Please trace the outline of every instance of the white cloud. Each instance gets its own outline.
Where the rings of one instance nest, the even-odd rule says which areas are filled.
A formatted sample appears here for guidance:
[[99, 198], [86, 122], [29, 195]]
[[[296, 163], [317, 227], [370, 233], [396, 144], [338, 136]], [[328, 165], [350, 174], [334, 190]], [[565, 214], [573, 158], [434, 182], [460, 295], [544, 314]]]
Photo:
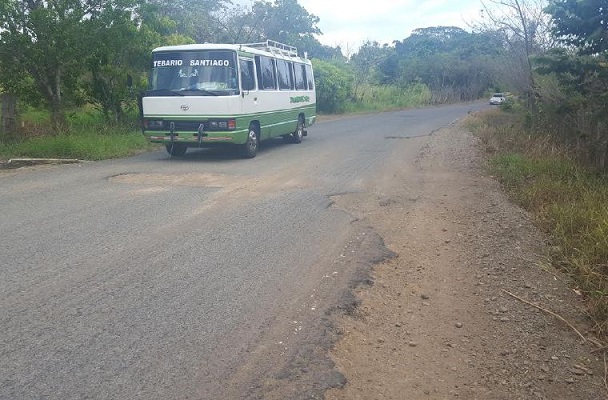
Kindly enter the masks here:
[[[333, 46], [340, 46], [344, 52], [353, 54], [363, 42], [368, 40], [391, 44], [396, 40], [402, 40], [408, 37], [414, 29], [435, 26], [456, 26], [467, 29], [467, 22], [479, 17], [479, 11], [482, 7], [481, 0], [333, 0], [298, 0], [298, 3], [310, 13], [320, 18], [319, 27], [324, 34], [318, 38], [322, 44]], [[234, 0], [238, 3], [249, 5], [255, 0]]]
[[319, 27], [324, 34], [318, 38], [321, 42], [328, 45], [355, 48], [367, 40], [371, 40], [389, 44], [396, 40], [402, 40], [409, 36], [413, 29], [435, 26], [450, 25], [466, 28], [466, 23], [478, 16], [481, 5], [479, 0], [434, 0], [421, 2], [414, 0], [374, 0], [367, 2], [348, 0], [299, 0], [300, 4], [310, 13], [320, 17]]

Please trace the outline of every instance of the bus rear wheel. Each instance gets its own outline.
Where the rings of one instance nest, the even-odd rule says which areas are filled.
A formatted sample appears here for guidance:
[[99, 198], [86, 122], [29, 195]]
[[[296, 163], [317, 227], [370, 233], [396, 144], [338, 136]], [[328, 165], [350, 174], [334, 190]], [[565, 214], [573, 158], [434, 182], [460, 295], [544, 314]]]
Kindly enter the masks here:
[[187, 145], [182, 144], [178, 143], [171, 143], [166, 145], [166, 149], [168, 153], [172, 156], [184, 156], [187, 151]]
[[240, 153], [243, 158], [253, 158], [256, 156], [259, 142], [259, 135], [258, 130], [256, 125], [250, 124], [248, 132], [247, 139], [245, 143], [240, 145]]
[[297, 144], [301, 143], [304, 135], [304, 121], [302, 117], [301, 116], [298, 120], [296, 128], [294, 132], [288, 135], [283, 136], [283, 139], [287, 142], [295, 143]]

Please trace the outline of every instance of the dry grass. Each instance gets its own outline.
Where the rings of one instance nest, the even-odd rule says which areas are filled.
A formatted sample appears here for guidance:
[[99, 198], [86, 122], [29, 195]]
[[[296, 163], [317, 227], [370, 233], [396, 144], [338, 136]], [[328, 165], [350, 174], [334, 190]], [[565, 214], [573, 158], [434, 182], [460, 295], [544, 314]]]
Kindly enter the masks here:
[[575, 288], [585, 296], [589, 315], [595, 323], [597, 333], [601, 336], [608, 337], [608, 178], [577, 163], [575, 155], [549, 135], [529, 132], [525, 127], [525, 119], [522, 114], [505, 112], [498, 109], [474, 115], [469, 118], [467, 126], [480, 137], [490, 157], [489, 166], [515, 201], [535, 215], [539, 225], [550, 234], [553, 248], [552, 262], [571, 276]]

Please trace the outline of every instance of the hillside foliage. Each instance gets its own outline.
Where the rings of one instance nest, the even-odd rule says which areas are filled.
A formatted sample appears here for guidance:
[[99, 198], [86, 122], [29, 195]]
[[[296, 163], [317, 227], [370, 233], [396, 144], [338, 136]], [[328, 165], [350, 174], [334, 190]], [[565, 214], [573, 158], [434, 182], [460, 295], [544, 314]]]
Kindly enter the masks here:
[[[604, 0], [490, 0], [484, 2], [481, 18], [469, 22], [468, 29], [451, 26], [420, 27], [404, 38], [397, 38], [391, 43], [365, 42], [352, 54], [344, 56], [344, 49], [320, 44], [319, 18], [309, 12], [296, 0], [253, 1], [248, 7], [229, 0], [54, 0], [0, 0], [0, 90], [3, 95], [17, 97], [22, 118], [27, 110], [46, 110], [50, 117], [44, 128], [47, 133], [68, 132], [72, 126], [67, 117], [74, 110], [98, 110], [108, 124], [133, 124], [137, 114], [136, 94], [146, 88], [150, 53], [153, 48], [162, 45], [209, 42], [228, 43], [249, 43], [272, 39], [295, 46], [313, 60], [316, 72], [319, 111], [325, 113], [388, 109], [417, 105], [469, 101], [485, 98], [493, 91], [512, 93], [504, 107], [519, 107], [526, 116], [531, 133], [555, 136], [579, 150], [582, 159], [605, 171], [608, 167], [608, 35], [607, 31], [608, 11]], [[0, 131], [0, 141], [20, 136]], [[28, 120], [11, 126], [28, 128]]]

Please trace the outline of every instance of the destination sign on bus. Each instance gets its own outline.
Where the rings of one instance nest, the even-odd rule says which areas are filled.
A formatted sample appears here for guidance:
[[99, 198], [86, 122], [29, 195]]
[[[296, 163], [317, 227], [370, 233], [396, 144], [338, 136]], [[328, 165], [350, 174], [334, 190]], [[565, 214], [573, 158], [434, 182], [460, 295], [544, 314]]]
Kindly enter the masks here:
[[[229, 67], [231, 63], [230, 64], [230, 60], [222, 60], [200, 59], [195, 60], [189, 60], [189, 66], [212, 66]], [[153, 66], [157, 67], [184, 66], [184, 60], [153, 60]]]
[[153, 66], [156, 67], [161, 67], [178, 66], [182, 66], [183, 64], [183, 60], [156, 60], [154, 61], [153, 62]]
[[230, 60], [215, 60], [205, 59], [201, 59], [199, 60], [190, 60], [190, 66], [218, 66], [229, 67], [230, 65]]
[[164, 67], [234, 67], [236, 60], [236, 52], [232, 51], [215, 51], [194, 51], [172, 52], [159, 52], [153, 54], [152, 66], [153, 68]]

